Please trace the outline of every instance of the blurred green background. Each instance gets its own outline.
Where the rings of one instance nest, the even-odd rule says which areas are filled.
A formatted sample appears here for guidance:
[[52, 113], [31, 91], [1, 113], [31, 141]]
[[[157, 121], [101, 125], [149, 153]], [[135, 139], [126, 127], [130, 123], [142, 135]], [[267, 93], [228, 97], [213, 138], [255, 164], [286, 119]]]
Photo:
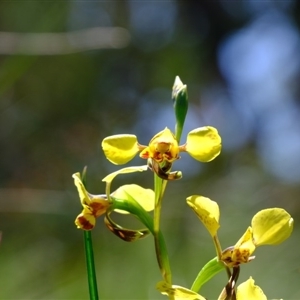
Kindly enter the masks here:
[[[88, 190], [96, 194], [105, 191], [101, 178], [118, 169], [105, 159], [100, 146], [102, 139], [109, 135], [120, 133], [136, 134], [144, 145], [165, 126], [175, 128], [171, 97], [171, 90], [176, 74], [188, 87], [190, 104], [185, 133], [199, 126], [209, 125], [217, 127], [223, 139], [223, 149], [220, 157], [208, 164], [195, 163], [188, 155], [182, 154], [182, 159], [174, 164], [174, 169], [183, 170], [183, 180], [169, 183], [163, 205], [162, 227], [168, 246], [175, 284], [190, 287], [200, 268], [215, 255], [210, 237], [185, 201], [190, 194], [202, 194], [218, 202], [221, 210], [221, 227], [219, 235], [223, 248], [234, 245], [244, 232], [256, 212], [266, 207], [283, 207], [295, 218], [295, 229], [290, 239], [276, 247], [257, 248], [255, 262], [242, 266], [240, 282], [252, 276], [269, 298], [300, 299], [299, 225], [300, 167], [300, 5], [296, 0], [276, 1], [170, 1], [0, 1], [0, 141], [1, 145], [0, 176], [0, 229], [2, 236], [0, 247], [0, 299], [88, 299], [82, 232], [76, 229], [73, 222], [81, 208], [71, 175], [88, 166]], [[100, 218], [93, 233], [100, 299], [164, 299], [155, 289], [155, 284], [161, 279], [154, 253], [153, 239], [149, 237], [135, 243], [126, 243], [112, 236]], [[207, 299], [216, 299], [226, 281], [226, 273], [220, 273], [200, 291]], [[152, 188], [152, 177], [150, 173], [117, 178], [115, 185], [133, 182]], [[144, 164], [137, 157], [130, 165]], [[128, 226], [140, 226], [124, 219]]]

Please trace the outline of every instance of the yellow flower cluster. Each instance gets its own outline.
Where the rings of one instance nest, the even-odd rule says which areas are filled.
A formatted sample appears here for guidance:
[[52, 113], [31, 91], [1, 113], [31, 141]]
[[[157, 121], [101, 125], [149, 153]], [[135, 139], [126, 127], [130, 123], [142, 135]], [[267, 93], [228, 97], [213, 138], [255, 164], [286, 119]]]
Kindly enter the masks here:
[[[293, 218], [283, 208], [274, 208], [264, 209], [255, 214], [250, 225], [242, 236], [234, 246], [229, 247], [222, 251], [218, 239], [217, 235], [220, 225], [219, 221], [220, 213], [218, 204], [208, 198], [198, 195], [193, 195], [187, 198], [187, 203], [195, 212], [213, 239], [217, 252], [218, 260], [228, 268], [239, 268], [239, 264], [251, 262], [255, 257], [251, 255], [259, 245], [276, 245], [281, 243], [290, 236], [293, 230]], [[236, 299], [241, 300], [266, 300], [267, 298], [259, 287], [254, 285], [254, 280], [251, 278], [237, 287]], [[223, 300], [224, 294], [220, 295], [219, 300]], [[225, 290], [225, 298], [228, 296]]]

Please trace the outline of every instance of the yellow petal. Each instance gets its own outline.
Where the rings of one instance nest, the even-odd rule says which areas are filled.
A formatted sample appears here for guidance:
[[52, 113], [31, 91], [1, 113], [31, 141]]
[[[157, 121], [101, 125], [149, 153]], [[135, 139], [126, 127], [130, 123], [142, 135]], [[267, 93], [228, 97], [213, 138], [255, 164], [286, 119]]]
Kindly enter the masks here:
[[249, 279], [241, 284], [237, 287], [237, 300], [267, 300], [267, 298], [259, 286], [255, 285], [254, 286], [254, 281], [251, 276]]
[[255, 249], [255, 244], [254, 246], [252, 235], [253, 237], [253, 229], [249, 226], [246, 231], [240, 239], [236, 244], [234, 247], [234, 248], [238, 248], [249, 249], [250, 254], [252, 254], [253, 253]]
[[[124, 185], [117, 189], [112, 195], [114, 197], [120, 199], [127, 199], [129, 194], [136, 202], [138, 202], [146, 211], [150, 211], [154, 209], [154, 205], [155, 197], [154, 191], [150, 189], [145, 189], [135, 184], [127, 184], [129, 185]], [[120, 210], [114, 210], [117, 211], [117, 212], [127, 214], [128, 212]]]
[[108, 175], [101, 180], [104, 182], [110, 183], [117, 175], [122, 174], [137, 172], [142, 172], [147, 170], [147, 165], [142, 165], [144, 166], [138, 166], [123, 168], [119, 170]]
[[293, 220], [290, 215], [284, 209], [280, 208], [271, 208], [269, 209], [265, 209], [260, 211], [254, 216], [252, 220], [253, 236], [254, 242], [256, 246], [269, 244], [274, 245], [278, 244], [282, 242], [289, 237], [292, 232], [293, 228]]
[[195, 159], [202, 162], [208, 162], [212, 160], [220, 154], [221, 148], [221, 138], [218, 133], [218, 131], [213, 127], [207, 126], [205, 127], [198, 128], [189, 132], [187, 137], [187, 141], [185, 146], [185, 150]]
[[125, 134], [121, 134], [119, 135], [115, 135], [107, 137], [102, 141], [102, 147], [105, 155], [108, 160], [114, 164], [118, 165], [127, 163], [136, 155], [139, 150], [137, 141], [137, 137], [135, 135]]
[[163, 281], [160, 281], [156, 286], [157, 289], [164, 295], [166, 295], [170, 297], [170, 299], [179, 300], [185, 300], [183, 299], [192, 300], [205, 300], [205, 298], [195, 292], [192, 291], [186, 288], [176, 285], [171, 285]]
[[214, 201], [213, 201], [208, 198], [201, 196], [198, 195], [194, 195], [187, 198], [187, 204], [194, 210], [197, 215], [209, 232], [212, 237], [216, 235], [218, 228], [220, 227], [219, 223], [219, 219], [220, 215], [218, 204]]
[[82, 182], [80, 173], [79, 172], [72, 175], [72, 176], [74, 179], [74, 183], [77, 188], [82, 205], [89, 205], [91, 201], [90, 200], [88, 193], [85, 188]]

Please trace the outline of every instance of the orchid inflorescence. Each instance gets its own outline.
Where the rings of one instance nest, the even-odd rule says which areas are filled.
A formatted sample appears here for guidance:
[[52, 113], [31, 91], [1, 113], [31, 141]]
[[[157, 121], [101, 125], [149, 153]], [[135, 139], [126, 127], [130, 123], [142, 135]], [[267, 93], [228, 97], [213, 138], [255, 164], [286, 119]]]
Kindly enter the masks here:
[[[251, 224], [235, 245], [223, 249], [218, 238], [220, 211], [217, 202], [200, 195], [191, 195], [186, 198], [187, 204], [191, 207], [210, 234], [216, 250], [216, 257], [209, 261], [200, 271], [190, 289], [173, 284], [171, 271], [165, 243], [160, 227], [160, 213], [162, 200], [168, 180], [179, 180], [182, 176], [181, 171], [171, 171], [173, 163], [180, 159], [180, 155], [185, 152], [197, 161], [204, 162], [209, 162], [216, 158], [221, 152], [221, 139], [216, 128], [209, 126], [197, 128], [189, 132], [184, 143], [180, 145], [180, 140], [185, 119], [188, 108], [187, 87], [176, 77], [172, 93], [176, 122], [174, 133], [167, 127], [153, 136], [148, 145], [140, 144], [136, 136], [131, 134], [122, 134], [106, 137], [102, 142], [102, 146], [105, 156], [112, 164], [119, 165], [126, 164], [139, 153], [140, 158], [146, 159], [147, 164], [140, 166], [125, 167], [102, 178], [106, 185], [104, 194], [96, 195], [89, 193], [85, 186], [85, 172], [73, 174], [74, 182], [77, 188], [83, 210], [76, 218], [75, 223], [77, 227], [86, 231], [92, 230], [95, 226], [97, 218], [104, 214], [104, 222], [108, 229], [121, 239], [130, 242], [140, 239], [151, 233], [154, 237], [156, 253], [163, 280], [157, 283], [157, 288], [163, 295], [167, 295], [171, 299], [206, 299], [198, 293], [200, 288], [215, 275], [225, 269], [228, 278], [220, 292], [218, 300], [228, 300], [232, 299], [245, 300], [256, 299], [260, 300], [267, 299], [262, 290], [254, 284], [252, 277], [239, 285], [236, 285], [239, 276], [241, 265], [253, 261], [255, 257], [253, 253], [258, 246], [265, 245], [277, 245], [289, 237], [293, 229], [293, 219], [283, 208], [270, 208], [259, 211], [252, 219]], [[144, 188], [135, 184], [123, 185], [111, 192], [111, 183], [117, 176], [134, 172], [143, 172], [151, 170], [154, 174], [154, 190]], [[145, 228], [137, 230], [125, 228], [112, 220], [111, 215], [112, 211], [123, 214], [132, 214], [141, 221]], [[148, 212], [154, 210], [153, 218]]]

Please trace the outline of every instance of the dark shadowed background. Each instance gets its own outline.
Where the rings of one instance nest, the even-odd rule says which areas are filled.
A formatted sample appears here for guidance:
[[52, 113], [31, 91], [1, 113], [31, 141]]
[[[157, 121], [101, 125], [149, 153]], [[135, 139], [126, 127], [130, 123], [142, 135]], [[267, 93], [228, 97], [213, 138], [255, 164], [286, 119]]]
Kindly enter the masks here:
[[[169, 183], [163, 206], [161, 226], [167, 241], [175, 284], [190, 287], [200, 268], [215, 255], [213, 245], [207, 232], [184, 200], [191, 194], [205, 195], [218, 202], [221, 210], [221, 227], [219, 235], [223, 248], [234, 245], [250, 224], [252, 216], [261, 209], [269, 207], [283, 207], [295, 218], [295, 229], [290, 239], [276, 247], [267, 246], [257, 249], [255, 261], [242, 267], [240, 282], [252, 276], [269, 298], [300, 299], [300, 258], [299, 249], [300, 185], [300, 5], [296, 0], [274, 1], [0, 1], [0, 230], [2, 234], [0, 249], [0, 299], [88, 299], [82, 232], [76, 229], [73, 221], [82, 209], [71, 175], [88, 166], [88, 190], [96, 194], [104, 191], [103, 177], [118, 168], [105, 159], [100, 144], [105, 136], [120, 133], [136, 134], [141, 143], [147, 144], [152, 137], [166, 126], [174, 129], [174, 118], [170, 91], [177, 74], [188, 87], [190, 105], [184, 134], [199, 126], [209, 125], [217, 127], [223, 140], [222, 154], [210, 164], [197, 163], [184, 153], [173, 169], [183, 170], [183, 180]], [[100, 299], [164, 299], [154, 288], [161, 277], [155, 258], [152, 237], [133, 243], [126, 243], [112, 236], [100, 218], [93, 233]], [[226, 281], [225, 271], [217, 276], [200, 291], [207, 299], [216, 299]], [[124, 176], [116, 179], [115, 185], [133, 182], [152, 188], [152, 177], [150, 173]], [[145, 164], [137, 158], [128, 165]]]

